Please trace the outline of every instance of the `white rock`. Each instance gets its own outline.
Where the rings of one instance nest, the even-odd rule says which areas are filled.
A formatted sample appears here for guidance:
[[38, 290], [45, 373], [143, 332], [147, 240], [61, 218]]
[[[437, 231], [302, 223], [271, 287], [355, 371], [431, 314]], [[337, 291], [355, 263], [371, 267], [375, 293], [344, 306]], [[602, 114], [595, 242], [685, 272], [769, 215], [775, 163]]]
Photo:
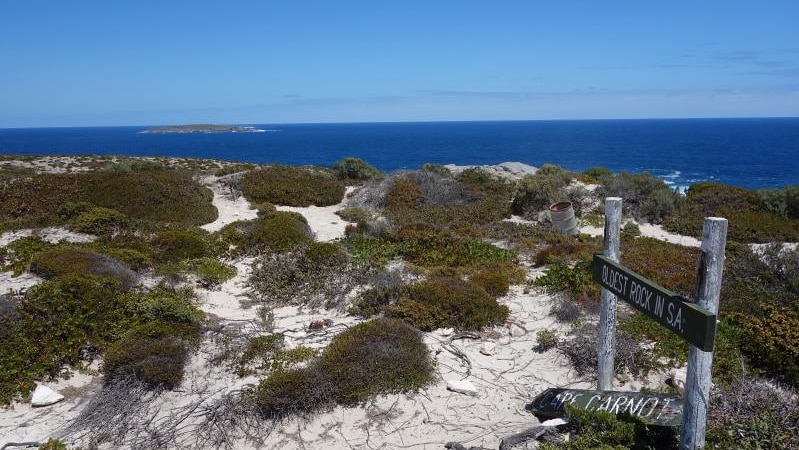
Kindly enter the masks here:
[[498, 339], [498, 343], [501, 345], [507, 345], [511, 342], [509, 337], [507, 336], [502, 336]]
[[37, 385], [36, 389], [35, 389], [31, 399], [31, 406], [48, 406], [63, 400], [64, 396], [43, 385]]
[[509, 330], [510, 336], [514, 337], [518, 337], [523, 336], [527, 333], [527, 331], [523, 326], [514, 323], [510, 325]]
[[441, 336], [446, 337], [451, 335], [454, 331], [454, 329], [452, 328], [443, 328], [438, 330], [438, 334]]
[[555, 418], [553, 419], [547, 420], [541, 423], [541, 425], [546, 426], [557, 426], [564, 425], [570, 423], [566, 420], [562, 418]]
[[296, 348], [296, 345], [292, 339], [287, 336], [284, 335], [284, 348], [287, 350], [291, 350]]
[[476, 388], [473, 383], [467, 380], [447, 380], [447, 389], [456, 392], [468, 395], [476, 396], [478, 392]]
[[481, 346], [479, 350], [480, 353], [484, 355], [491, 356], [495, 354], [496, 350], [496, 343], [492, 342], [484, 342]]

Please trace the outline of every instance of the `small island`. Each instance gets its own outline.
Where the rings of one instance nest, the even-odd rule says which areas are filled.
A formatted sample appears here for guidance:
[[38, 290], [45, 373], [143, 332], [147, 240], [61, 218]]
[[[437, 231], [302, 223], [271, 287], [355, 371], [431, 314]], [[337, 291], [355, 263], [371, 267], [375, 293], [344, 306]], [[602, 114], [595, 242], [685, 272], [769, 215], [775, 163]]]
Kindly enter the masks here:
[[250, 126], [225, 125], [203, 124], [190, 124], [188, 125], [183, 125], [165, 126], [147, 129], [140, 132], [142, 134], [175, 134], [198, 133], [224, 133], [247, 132], [261, 132], [266, 131]]

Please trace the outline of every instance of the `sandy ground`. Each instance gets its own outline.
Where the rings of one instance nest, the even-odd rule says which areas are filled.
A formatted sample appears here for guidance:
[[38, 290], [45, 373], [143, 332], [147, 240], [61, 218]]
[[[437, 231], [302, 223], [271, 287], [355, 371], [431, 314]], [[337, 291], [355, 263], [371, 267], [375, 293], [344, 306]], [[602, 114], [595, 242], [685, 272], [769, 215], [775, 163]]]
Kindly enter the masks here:
[[218, 211], [218, 218], [213, 222], [200, 226], [207, 231], [212, 232], [218, 231], [228, 224], [240, 220], [254, 220], [257, 216], [257, 210], [252, 208], [249, 203], [243, 196], [235, 195], [226, 187], [221, 184], [218, 177], [211, 176], [201, 178], [200, 182], [210, 188], [213, 192], [214, 196], [212, 202]]
[[[661, 225], [645, 224], [638, 224], [641, 232], [641, 236], [649, 237], [663, 241], [688, 247], [701, 247], [701, 241], [693, 237], [681, 235], [669, 232], [663, 229]], [[604, 236], [604, 228], [590, 225], [584, 225], [579, 227], [579, 232], [593, 236]]]
[[[557, 351], [536, 352], [536, 331], [552, 328], [565, 335], [567, 328], [559, 324], [548, 314], [555, 297], [514, 285], [508, 295], [498, 300], [509, 307], [512, 316], [507, 323], [472, 338], [452, 340], [448, 332], [439, 330], [423, 335], [435, 361], [435, 381], [417, 394], [381, 396], [363, 407], [351, 408], [338, 407], [305, 420], [289, 420], [253, 441], [231, 431], [232, 448], [326, 449], [331, 448], [394, 448], [441, 449], [446, 442], [457, 441], [469, 446], [497, 447], [500, 439], [539, 422], [523, 408], [535, 397], [549, 387], [591, 388], [593, 381], [577, 378]], [[140, 437], [165, 427], [177, 426], [177, 442], [184, 448], [208, 448], [209, 442], [198, 446], [196, 438], [208, 432], [207, 415], [221, 398], [257, 381], [254, 377], [241, 378], [212, 362], [219, 349], [210, 336], [192, 356], [180, 388], [157, 396], [141, 396], [131, 408], [131, 417], [140, 422]], [[34, 408], [25, 403], [16, 403], [0, 413], [0, 446], [11, 441], [43, 441], [52, 436], [63, 436], [66, 442], [88, 445], [90, 434], [74, 433], [64, 436], [66, 426], [82, 412], [100, 390], [99, 376], [78, 375], [68, 380], [44, 384], [66, 395], [66, 400], [48, 407]], [[242, 308], [241, 300], [246, 298], [246, 281], [253, 260], [241, 259], [233, 262], [239, 271], [235, 277], [213, 290], [197, 289], [199, 306], [217, 321], [221, 329], [257, 330], [257, 308]], [[321, 348], [337, 333], [359, 320], [335, 311], [275, 308], [275, 331], [284, 333], [292, 344]], [[219, 219], [203, 227], [212, 232], [233, 221], [254, 218], [256, 214], [243, 199], [231, 197], [215, 179], [204, 180], [214, 191], [214, 204], [219, 210]], [[347, 223], [334, 213], [342, 204], [323, 208], [279, 208], [298, 212], [306, 217], [318, 240], [333, 240], [342, 237]], [[476, 396], [447, 390], [447, 380], [468, 380], [477, 387]], [[334, 321], [330, 328], [315, 332], [307, 330], [310, 322], [324, 318]], [[0, 292], [10, 287], [8, 278], [0, 278]], [[543, 271], [527, 267], [530, 278], [539, 276]], [[487, 344], [494, 349], [487, 355], [480, 352]], [[119, 448], [116, 444], [104, 443], [99, 448]], [[122, 447], [138, 447], [134, 441], [128, 440]]]
[[351, 224], [334, 213], [345, 207], [349, 196], [357, 187], [347, 187], [344, 198], [339, 204], [325, 207], [312, 206], [306, 207], [276, 206], [277, 210], [296, 212], [304, 216], [315, 235], [316, 240], [322, 242], [327, 242], [345, 237], [346, 226]]

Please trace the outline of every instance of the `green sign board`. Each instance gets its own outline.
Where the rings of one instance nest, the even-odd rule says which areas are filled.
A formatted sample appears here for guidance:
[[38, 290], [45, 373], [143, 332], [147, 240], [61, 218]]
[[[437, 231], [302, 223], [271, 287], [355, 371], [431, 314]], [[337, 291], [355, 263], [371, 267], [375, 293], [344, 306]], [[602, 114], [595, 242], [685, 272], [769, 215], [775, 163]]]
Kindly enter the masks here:
[[643, 277], [602, 255], [594, 255], [592, 267], [593, 279], [610, 292], [661, 324], [688, 342], [702, 350], [708, 352], [713, 350], [716, 327], [716, 315], [676, 294]]
[[606, 391], [553, 388], [545, 391], [533, 400], [526, 408], [541, 418], [563, 417], [564, 413], [564, 405], [571, 404], [590, 410], [601, 410], [614, 414], [621, 414], [626, 413], [640, 418], [648, 424], [664, 426], [677, 426], [681, 425], [683, 405], [681, 399], [673, 396], [648, 394], [637, 392], [628, 392]]

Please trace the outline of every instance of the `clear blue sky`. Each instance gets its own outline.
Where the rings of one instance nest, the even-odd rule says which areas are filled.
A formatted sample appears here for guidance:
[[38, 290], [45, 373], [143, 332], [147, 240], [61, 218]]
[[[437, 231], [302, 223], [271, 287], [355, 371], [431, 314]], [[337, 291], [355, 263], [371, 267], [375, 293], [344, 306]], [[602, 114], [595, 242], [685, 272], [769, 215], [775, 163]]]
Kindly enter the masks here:
[[0, 127], [169, 124], [176, 123], [250, 123], [691, 117], [799, 116], [799, 1], [530, 1], [252, 1], [24, 1], [4, 1], [0, 13]]

